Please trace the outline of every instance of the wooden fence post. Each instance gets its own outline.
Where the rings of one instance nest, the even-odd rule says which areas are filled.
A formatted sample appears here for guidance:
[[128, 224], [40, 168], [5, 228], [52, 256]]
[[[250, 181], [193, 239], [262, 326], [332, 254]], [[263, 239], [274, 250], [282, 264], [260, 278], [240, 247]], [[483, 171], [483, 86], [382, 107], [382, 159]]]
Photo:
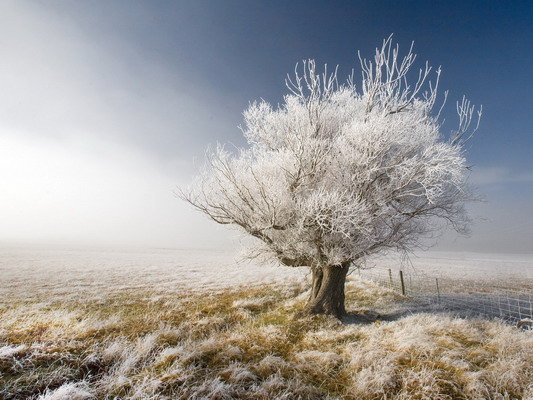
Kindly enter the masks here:
[[400, 277], [401, 289], [402, 295], [406, 295], [405, 285], [404, 282], [403, 272], [401, 269], [399, 272]]
[[391, 289], [393, 289], [393, 284], [392, 271], [389, 267], [388, 271], [389, 277], [389, 284]]
[[439, 287], [438, 278], [435, 278], [436, 282], [437, 293], [438, 297], [438, 302], [440, 305], [440, 291]]

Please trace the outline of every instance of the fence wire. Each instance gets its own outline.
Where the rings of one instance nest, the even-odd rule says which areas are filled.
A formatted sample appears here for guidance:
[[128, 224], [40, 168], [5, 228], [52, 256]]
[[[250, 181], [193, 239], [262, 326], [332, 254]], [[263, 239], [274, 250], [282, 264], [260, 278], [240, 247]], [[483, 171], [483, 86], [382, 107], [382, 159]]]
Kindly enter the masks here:
[[443, 277], [433, 277], [420, 273], [375, 267], [371, 269], [363, 269], [358, 271], [359, 277], [372, 281], [381, 286], [388, 288], [426, 303], [439, 305], [446, 309], [462, 314], [473, 315], [480, 315], [492, 318], [498, 318], [513, 324], [517, 324], [521, 321], [533, 319], [533, 282], [521, 279], [498, 281], [481, 279], [477, 280], [466, 279], [460, 280]]

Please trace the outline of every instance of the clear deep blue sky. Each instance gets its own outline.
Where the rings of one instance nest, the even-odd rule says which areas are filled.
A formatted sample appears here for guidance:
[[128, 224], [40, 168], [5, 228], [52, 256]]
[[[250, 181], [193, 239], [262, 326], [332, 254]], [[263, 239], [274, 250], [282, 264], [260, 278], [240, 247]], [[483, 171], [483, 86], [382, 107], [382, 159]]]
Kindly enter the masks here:
[[[473, 215], [485, 221], [477, 223], [471, 239], [445, 242], [444, 248], [483, 251], [508, 251], [533, 252], [533, 190], [532, 133], [533, 1], [253, 1], [235, 0], [213, 1], [7, 1], [0, 18], [1, 50], [9, 60], [3, 68], [2, 89], [11, 96], [0, 116], [5, 132], [17, 132], [18, 137], [49, 139], [56, 143], [77, 142], [79, 137], [102, 140], [117, 146], [125, 145], [163, 175], [185, 181], [192, 175], [192, 158], [201, 158], [207, 145], [218, 141], [244, 145], [238, 126], [244, 107], [259, 97], [277, 104], [286, 92], [283, 79], [301, 59], [313, 58], [320, 64], [339, 65], [339, 77], [344, 79], [354, 67], [358, 71], [357, 51], [368, 58], [390, 33], [406, 52], [413, 40], [420, 65], [427, 60], [435, 67], [442, 66], [441, 88], [450, 90], [444, 134], [455, 128], [454, 103], [465, 94], [474, 104], [482, 104], [484, 112], [479, 132], [468, 148], [467, 157], [475, 169], [471, 180], [487, 198], [486, 204], [473, 206]], [[18, 76], [28, 87], [14, 86], [12, 76]], [[53, 111], [43, 112], [43, 103]], [[9, 239], [9, 234], [3, 233], [0, 238]], [[32, 230], [29, 223], [23, 232]]]

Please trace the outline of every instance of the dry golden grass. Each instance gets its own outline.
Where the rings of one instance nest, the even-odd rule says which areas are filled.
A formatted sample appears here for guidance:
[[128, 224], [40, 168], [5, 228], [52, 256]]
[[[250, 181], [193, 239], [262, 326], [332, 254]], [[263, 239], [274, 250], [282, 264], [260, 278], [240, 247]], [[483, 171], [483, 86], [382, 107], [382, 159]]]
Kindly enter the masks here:
[[[15, 399], [249, 399], [533, 399], [533, 335], [498, 322], [473, 319], [461, 319], [445, 314], [418, 313], [389, 320], [374, 321], [370, 318], [352, 316], [345, 325], [327, 316], [294, 321], [293, 316], [306, 299], [305, 286], [299, 282], [219, 291], [215, 293], [165, 293], [142, 289], [128, 289], [98, 297], [68, 297], [68, 302], [61, 302], [61, 298], [15, 301], [0, 309], [0, 399]], [[347, 285], [348, 309], [362, 313], [368, 309], [378, 310], [385, 314], [407, 300], [392, 292], [353, 278]]]

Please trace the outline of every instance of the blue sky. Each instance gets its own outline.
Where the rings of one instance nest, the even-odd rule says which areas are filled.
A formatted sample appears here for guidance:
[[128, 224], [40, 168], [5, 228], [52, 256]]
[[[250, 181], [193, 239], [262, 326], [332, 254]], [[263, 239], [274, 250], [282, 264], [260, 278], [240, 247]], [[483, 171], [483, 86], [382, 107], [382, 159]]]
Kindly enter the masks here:
[[480, 130], [468, 148], [467, 157], [473, 168], [472, 180], [487, 202], [470, 206], [477, 221], [469, 239], [446, 235], [439, 249], [502, 252], [533, 252], [533, 164], [530, 154], [533, 144], [532, 132], [533, 2], [460, 1], [442, 2], [414, 1], [195, 1], [5, 1], [0, 4], [0, 94], [0, 170], [3, 186], [0, 202], [0, 241], [7, 243], [90, 243], [107, 245], [186, 246], [226, 245], [232, 241], [226, 232], [195, 214], [171, 194], [175, 185], [189, 182], [209, 143], [224, 142], [245, 145], [237, 126], [249, 102], [261, 98], [277, 104], [285, 93], [284, 78], [301, 59], [314, 58], [318, 64], [338, 65], [341, 79], [358, 67], [357, 51], [368, 57], [390, 33], [405, 51], [413, 40], [420, 64], [428, 60], [433, 67], [443, 66], [441, 87], [450, 90], [444, 134], [455, 128], [454, 102], [464, 95], [485, 109]]

